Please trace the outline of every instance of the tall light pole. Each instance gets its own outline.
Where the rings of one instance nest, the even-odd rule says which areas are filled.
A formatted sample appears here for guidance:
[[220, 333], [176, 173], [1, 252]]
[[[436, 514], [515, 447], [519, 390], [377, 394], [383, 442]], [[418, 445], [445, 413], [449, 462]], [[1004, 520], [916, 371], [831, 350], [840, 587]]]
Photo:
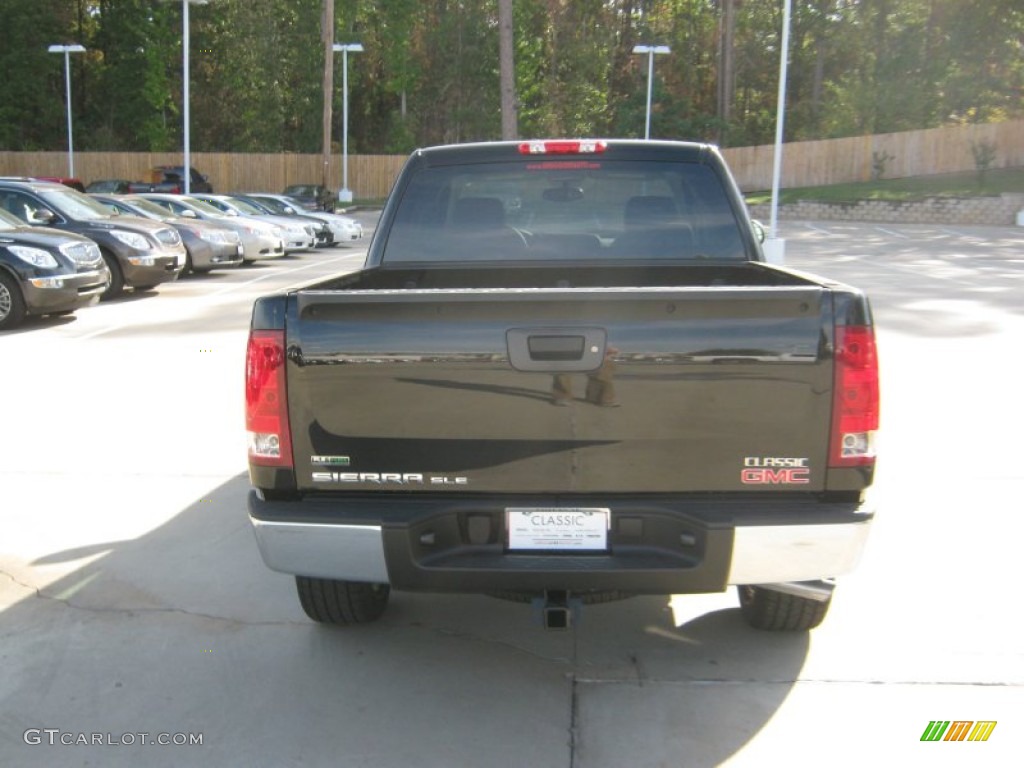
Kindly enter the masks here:
[[347, 60], [349, 51], [353, 53], [363, 52], [364, 48], [360, 43], [336, 44], [332, 46], [333, 51], [342, 52], [343, 68], [343, 142], [342, 147], [343, 169], [343, 185], [338, 196], [339, 202], [347, 203], [353, 201], [353, 195], [348, 186], [348, 69]]
[[48, 53], [64, 53], [67, 115], [68, 157], [68, 176], [74, 178], [75, 174], [74, 170], [73, 149], [72, 120], [71, 83], [69, 53], [82, 53], [87, 50], [81, 44], [74, 44], [60, 45], [56, 44], [48, 46]]
[[183, 149], [184, 160], [183, 176], [184, 186], [183, 191], [186, 195], [190, 193], [191, 170], [190, 149], [190, 37], [189, 4], [205, 5], [209, 0], [182, 0], [183, 32]]
[[654, 65], [654, 55], [669, 54], [672, 50], [667, 46], [635, 45], [633, 49], [634, 54], [648, 54], [647, 100], [646, 105], [645, 140], [650, 140], [650, 129], [652, 105], [652, 88]]
[[784, 0], [777, 109], [776, 131], [774, 149], [769, 233], [764, 245], [765, 256], [769, 263], [783, 264], [785, 257], [785, 241], [777, 236], [778, 200], [782, 163], [782, 147], [784, 131], [784, 124], [788, 62], [791, 8], [791, 0]]

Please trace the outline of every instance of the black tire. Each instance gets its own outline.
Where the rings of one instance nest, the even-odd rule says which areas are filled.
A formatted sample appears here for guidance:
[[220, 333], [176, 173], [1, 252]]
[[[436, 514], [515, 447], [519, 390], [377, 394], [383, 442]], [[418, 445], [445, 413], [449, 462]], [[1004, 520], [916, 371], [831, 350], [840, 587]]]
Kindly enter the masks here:
[[105, 290], [101, 295], [101, 301], [105, 301], [119, 297], [123, 293], [124, 287], [124, 280], [122, 271], [116, 257], [106, 251], [102, 251], [102, 255], [110, 274]]
[[831, 603], [831, 596], [826, 600], [820, 601], [777, 591], [757, 586], [744, 585], [738, 587], [741, 611], [746, 622], [755, 629], [773, 631], [807, 631], [816, 627], [824, 620]]
[[341, 625], [362, 624], [377, 620], [383, 613], [388, 603], [390, 592], [390, 585], [335, 580], [296, 576], [296, 585], [301, 606], [308, 617], [317, 622]]
[[25, 302], [17, 281], [5, 272], [0, 271], [0, 331], [13, 329], [21, 325], [27, 313]]

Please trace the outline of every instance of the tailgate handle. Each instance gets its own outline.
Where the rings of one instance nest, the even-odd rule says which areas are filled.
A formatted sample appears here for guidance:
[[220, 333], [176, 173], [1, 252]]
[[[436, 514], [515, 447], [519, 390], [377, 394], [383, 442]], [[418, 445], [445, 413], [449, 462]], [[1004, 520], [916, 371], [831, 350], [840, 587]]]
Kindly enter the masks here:
[[592, 371], [598, 369], [603, 362], [608, 334], [603, 328], [583, 328], [530, 328], [510, 329], [506, 332], [509, 360], [513, 368], [522, 371], [533, 371], [558, 373]]
[[530, 359], [536, 361], [577, 361], [582, 359], [585, 346], [585, 337], [581, 335], [568, 336], [558, 335], [530, 335], [527, 340]]

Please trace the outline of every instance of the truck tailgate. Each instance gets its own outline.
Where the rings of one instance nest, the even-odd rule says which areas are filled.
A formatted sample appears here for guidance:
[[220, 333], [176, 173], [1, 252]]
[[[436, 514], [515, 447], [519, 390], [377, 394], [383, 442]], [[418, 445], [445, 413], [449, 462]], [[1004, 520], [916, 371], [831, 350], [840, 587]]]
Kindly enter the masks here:
[[832, 395], [831, 294], [821, 285], [763, 287], [541, 288], [474, 290], [450, 289], [303, 291], [293, 295], [288, 312], [287, 383], [296, 478], [299, 489], [523, 493], [581, 493], [765, 491], [816, 491], [824, 488]]

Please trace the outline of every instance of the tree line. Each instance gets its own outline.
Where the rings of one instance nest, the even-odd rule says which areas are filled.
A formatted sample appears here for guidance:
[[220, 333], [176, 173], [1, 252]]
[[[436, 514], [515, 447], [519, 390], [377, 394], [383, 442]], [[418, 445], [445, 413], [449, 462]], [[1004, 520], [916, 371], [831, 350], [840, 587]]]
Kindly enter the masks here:
[[[349, 54], [349, 152], [404, 154], [416, 146], [502, 137], [499, 58], [499, 0], [248, 0], [210, 0], [190, 6], [190, 145], [194, 152], [319, 152], [323, 142], [324, 8], [332, 4], [335, 41], [362, 43], [364, 52]], [[655, 57], [651, 138], [702, 139], [728, 146], [770, 143], [774, 136], [783, 0], [511, 0], [516, 121], [518, 136], [643, 136], [646, 106], [647, 57], [631, 52], [636, 44], [668, 45], [672, 53]], [[793, 0], [785, 140], [804, 140], [927, 128], [958, 122], [987, 122], [1024, 116], [1024, 7], [1019, 0]], [[182, 146], [183, 0], [4, 0], [0, 51], [0, 151], [60, 150], [66, 146], [64, 61], [46, 47], [75, 41], [88, 50], [71, 56], [72, 108], [76, 151], [175, 151]], [[332, 137], [341, 139], [340, 61], [335, 67]]]

